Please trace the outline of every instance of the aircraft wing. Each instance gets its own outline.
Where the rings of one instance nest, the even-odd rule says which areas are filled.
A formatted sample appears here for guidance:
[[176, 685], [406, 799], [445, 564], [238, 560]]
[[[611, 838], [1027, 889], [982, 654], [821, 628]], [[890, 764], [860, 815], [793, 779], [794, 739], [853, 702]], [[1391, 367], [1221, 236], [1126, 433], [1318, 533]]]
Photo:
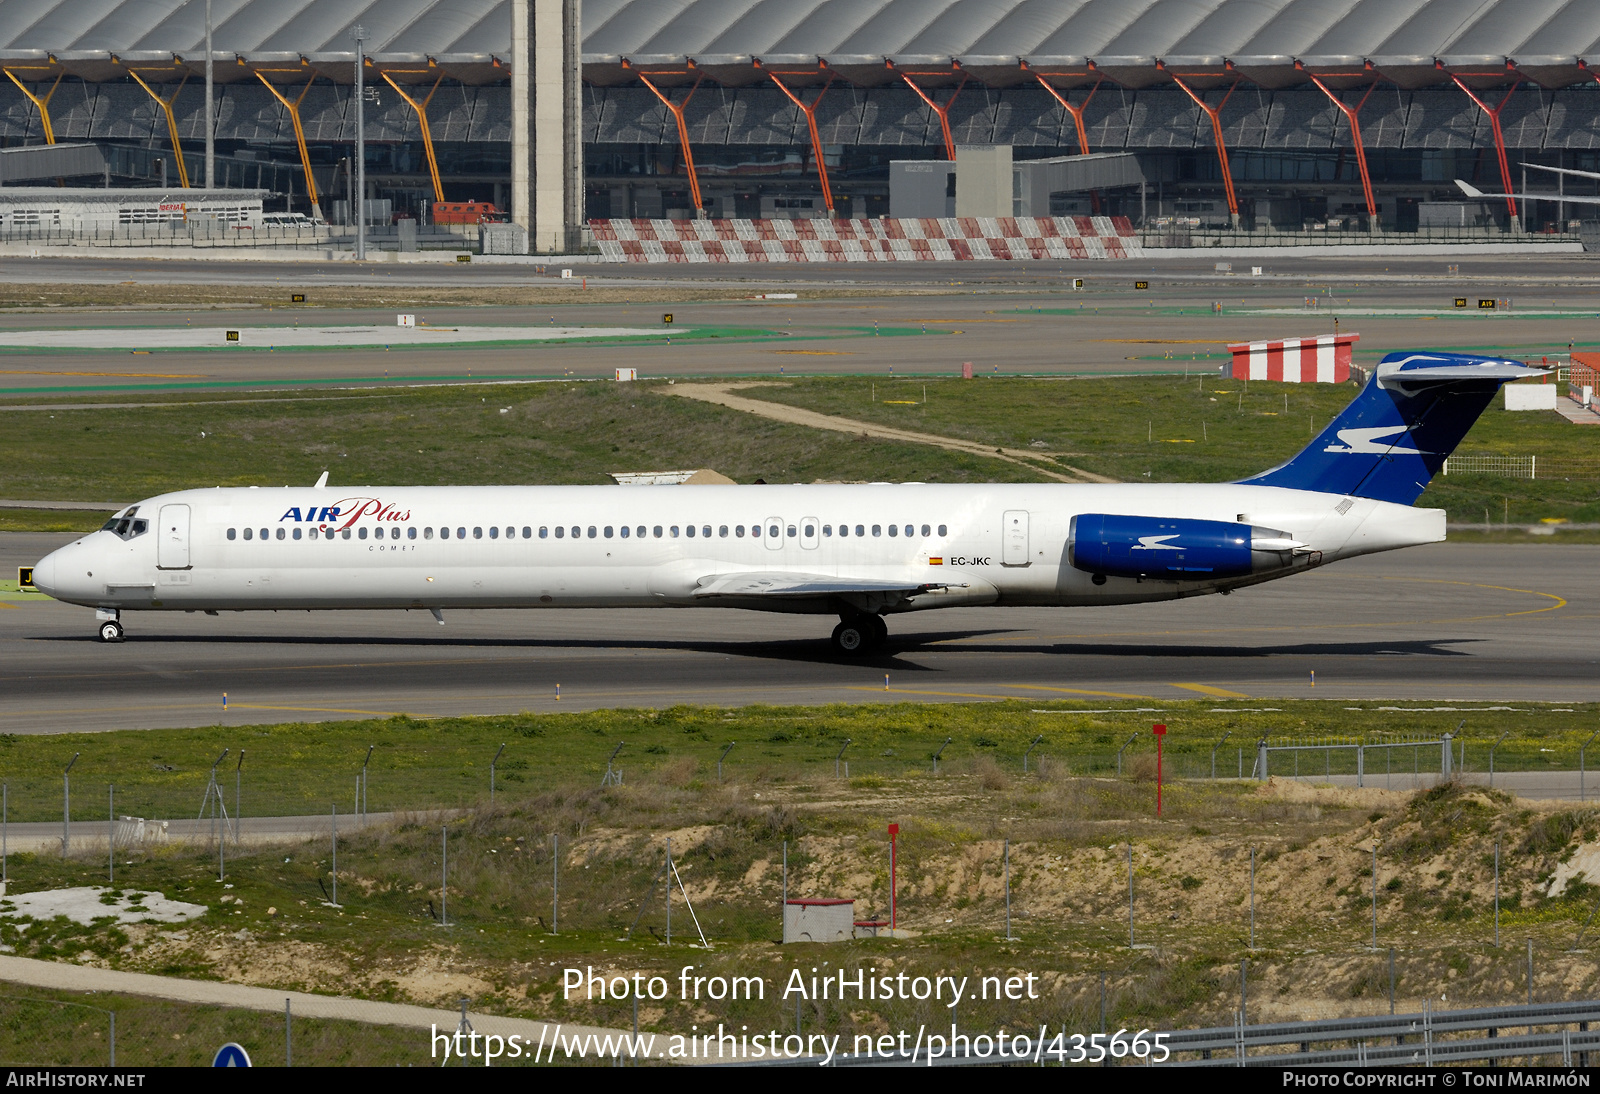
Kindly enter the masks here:
[[951, 587], [951, 583], [925, 583], [868, 578], [855, 578], [787, 572], [742, 572], [710, 575], [701, 579], [691, 595], [696, 599], [721, 597], [798, 598], [875, 594], [895, 598], [902, 598]]
[[1556, 201], [1572, 204], [1600, 204], [1600, 195], [1582, 195], [1562, 194], [1551, 192], [1528, 192], [1520, 194], [1487, 193], [1462, 180], [1456, 179], [1456, 185], [1467, 197], [1475, 200], [1488, 199], [1503, 199]]

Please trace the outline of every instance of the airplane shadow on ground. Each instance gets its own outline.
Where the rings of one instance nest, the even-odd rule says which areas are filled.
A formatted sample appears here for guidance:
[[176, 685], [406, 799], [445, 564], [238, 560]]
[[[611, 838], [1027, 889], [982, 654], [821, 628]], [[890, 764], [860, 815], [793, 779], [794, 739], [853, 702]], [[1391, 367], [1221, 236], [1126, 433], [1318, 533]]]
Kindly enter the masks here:
[[[687, 638], [665, 639], [599, 639], [448, 637], [368, 637], [348, 635], [130, 635], [125, 644], [149, 648], [173, 648], [200, 643], [235, 648], [354, 650], [361, 647], [410, 650], [657, 651], [711, 654], [800, 663], [856, 665], [917, 672], [941, 672], [943, 667], [910, 660], [920, 655], [1003, 654], [1041, 656], [1053, 658], [1132, 660], [1188, 659], [1253, 660], [1276, 658], [1369, 658], [1386, 660], [1420, 656], [1458, 658], [1472, 656], [1464, 647], [1484, 639], [1455, 637], [1423, 640], [1244, 645], [1230, 644], [1094, 643], [1020, 639], [995, 641], [1010, 630], [987, 629], [889, 637], [883, 648], [863, 656], [847, 657], [834, 651], [825, 638], [735, 641]], [[88, 634], [43, 636], [41, 641], [99, 645], [99, 639]]]

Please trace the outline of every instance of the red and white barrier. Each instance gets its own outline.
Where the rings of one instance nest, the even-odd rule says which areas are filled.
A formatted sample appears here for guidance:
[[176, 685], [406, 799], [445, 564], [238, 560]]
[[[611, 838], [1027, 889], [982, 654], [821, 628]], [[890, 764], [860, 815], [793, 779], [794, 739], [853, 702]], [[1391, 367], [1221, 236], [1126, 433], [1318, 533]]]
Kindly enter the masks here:
[[1306, 383], [1343, 383], [1349, 381], [1353, 343], [1359, 339], [1359, 333], [1228, 345], [1232, 355], [1231, 377], [1235, 379]]
[[1121, 259], [1143, 255], [1127, 217], [916, 218], [765, 220], [756, 219], [682, 220], [595, 219], [589, 223], [606, 262], [733, 262], [1020, 261], [1032, 259]]

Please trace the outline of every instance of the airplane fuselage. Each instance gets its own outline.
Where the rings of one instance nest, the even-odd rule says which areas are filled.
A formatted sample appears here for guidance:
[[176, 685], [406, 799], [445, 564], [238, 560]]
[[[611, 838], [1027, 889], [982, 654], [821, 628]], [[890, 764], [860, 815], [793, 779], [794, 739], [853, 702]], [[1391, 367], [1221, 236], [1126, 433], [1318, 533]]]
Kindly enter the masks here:
[[[1444, 539], [1444, 513], [1358, 497], [1238, 484], [871, 485], [300, 488], [218, 488], [174, 492], [145, 500], [100, 530], [55, 552], [35, 569], [35, 584], [58, 599], [111, 612], [376, 609], [668, 607], [711, 606], [802, 613], [883, 613], [980, 604], [1068, 606], [1156, 601], [1230, 590], [1335, 560]], [[1162, 579], [1096, 574], [1073, 565], [1069, 551], [1074, 517], [1088, 513], [1217, 521], [1282, 530], [1296, 542], [1251, 573]], [[907, 594], [826, 591], [769, 597], [757, 586], [712, 586], [719, 576], [788, 574], [919, 588]], [[1144, 536], [1134, 550], [1169, 551], [1171, 536]]]

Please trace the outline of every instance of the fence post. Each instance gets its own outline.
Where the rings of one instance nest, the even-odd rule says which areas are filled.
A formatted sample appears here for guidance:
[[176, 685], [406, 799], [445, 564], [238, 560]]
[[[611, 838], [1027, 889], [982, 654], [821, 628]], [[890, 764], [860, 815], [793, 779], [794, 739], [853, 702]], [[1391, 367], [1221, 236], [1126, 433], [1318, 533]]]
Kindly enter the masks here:
[[[932, 774], [938, 775], [938, 764], [943, 752], [948, 746], [952, 742], [953, 738], [947, 737], [945, 741], [935, 753], [932, 759]], [[1027, 757], [1025, 753], [1024, 762], [1024, 773], [1026, 773], [1027, 765]]]
[[1594, 740], [1596, 735], [1600, 735], [1599, 729], [1580, 747], [1580, 801], [1586, 800], [1586, 749]]
[[108, 784], [108, 883], [114, 888], [114, 847], [115, 839], [114, 784]]
[[242, 786], [242, 764], [246, 749], [240, 748], [236, 769], [236, 803], [234, 820], [236, 849], [240, 846], [242, 837], [242, 821], [241, 808]]
[[1227, 730], [1222, 737], [1211, 750], [1211, 777], [1213, 781], [1216, 779], [1216, 755], [1218, 750], [1231, 735], [1231, 730]]
[[[1043, 740], [1044, 734], [1038, 734], [1031, 742], [1024, 755], [1024, 774], [1027, 774], [1029, 770], [1029, 758], [1031, 754]], [[948, 738], [946, 744], [949, 744]]]
[[448, 926], [447, 909], [448, 847], [448, 825], [442, 827], [441, 880], [441, 926]]
[[1500, 945], [1500, 840], [1496, 839], [1494, 850], [1494, 945], [1498, 949]]
[[285, 1011], [286, 1067], [292, 1067], [292, 1023], [291, 998], [285, 997]]
[[1269, 777], [1268, 764], [1268, 748], [1266, 738], [1261, 738], [1258, 743], [1257, 772], [1257, 778], [1262, 781], [1266, 781]]
[[70, 835], [70, 771], [80, 754], [76, 752], [63, 772], [63, 822], [62, 857], [66, 856], [68, 852]]
[[551, 934], [558, 934], [559, 891], [559, 833], [552, 833], [553, 887], [552, 910], [552, 921]]
[[1365, 748], [1364, 743], [1358, 743], [1356, 747], [1357, 761], [1357, 787], [1361, 789], [1364, 785], [1364, 754]]
[[1533, 1003], [1534, 974], [1533, 957], [1533, 940], [1530, 936], [1527, 940], [1527, 1002], [1530, 1007]]
[[1138, 739], [1139, 735], [1136, 733], [1127, 740], [1118, 750], [1116, 754], [1117, 775], [1120, 777], [1123, 772], [1123, 754], [1128, 747]]
[[332, 853], [331, 866], [332, 888], [332, 904], [338, 907], [337, 892], [337, 808], [335, 803], [331, 808], [331, 841]]
[[490, 797], [489, 802], [492, 807], [495, 795], [495, 774], [497, 761], [507, 745], [503, 742], [499, 749], [491, 760], [490, 769]]
[[1452, 761], [1453, 757], [1452, 748], [1453, 736], [1448, 732], [1443, 735], [1441, 742], [1441, 780], [1448, 782], [1452, 776]]
[[719, 783], [723, 782], [723, 763], [726, 757], [737, 742], [735, 740], [728, 743], [723, 750], [719, 757], [717, 765], [717, 774]]
[[1249, 933], [1249, 949], [1255, 949], [1254, 939], [1255, 917], [1255, 884], [1257, 848], [1252, 846], [1250, 851], [1251, 857], [1250, 866]]
[[1009, 885], [1009, 838], [1006, 838], [1004, 846], [1004, 880], [1006, 937], [1008, 941], [1012, 939], [1011, 926], [1011, 903]]
[[1501, 734], [1491, 747], [1490, 751], [1489, 766], [1489, 786], [1492, 788], [1494, 784], [1495, 764], [1495, 754], [1499, 744], [1503, 742], [1509, 734], [1509, 730]]
[[1131, 842], [1126, 845], [1127, 849], [1128, 884], [1129, 899], [1128, 910], [1129, 938], [1130, 949], [1134, 948], [1134, 881], [1132, 848]]

